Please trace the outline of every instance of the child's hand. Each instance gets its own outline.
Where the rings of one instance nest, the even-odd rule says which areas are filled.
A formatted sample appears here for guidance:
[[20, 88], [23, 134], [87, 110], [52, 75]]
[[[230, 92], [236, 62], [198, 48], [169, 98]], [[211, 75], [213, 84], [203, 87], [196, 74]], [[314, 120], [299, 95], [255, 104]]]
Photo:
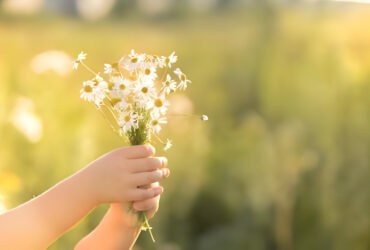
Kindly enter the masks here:
[[167, 168], [167, 159], [164, 157], [152, 157], [155, 152], [154, 148], [149, 145], [142, 145], [138, 146], [133, 146], [117, 149], [99, 158], [90, 164], [78, 174], [84, 179], [92, 199], [96, 204], [103, 203], [109, 203], [134, 201], [150, 199], [157, 196], [163, 192], [163, 188], [159, 186], [152, 186], [146, 189], [141, 187], [154, 183], [168, 176], [169, 172]]
[[[132, 205], [133, 209], [137, 211], [145, 211], [147, 212], [146, 215], [148, 219], [151, 219], [155, 214], [158, 210], [159, 206], [160, 195], [157, 196], [149, 199], [138, 201], [134, 201]], [[158, 187], [159, 185], [159, 183], [158, 182], [145, 186], [141, 188], [151, 188]]]

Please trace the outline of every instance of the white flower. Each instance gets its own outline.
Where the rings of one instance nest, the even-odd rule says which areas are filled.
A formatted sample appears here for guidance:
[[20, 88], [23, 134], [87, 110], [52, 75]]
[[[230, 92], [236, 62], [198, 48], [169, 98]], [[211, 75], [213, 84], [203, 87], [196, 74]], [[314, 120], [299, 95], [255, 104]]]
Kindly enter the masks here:
[[124, 111], [126, 112], [122, 112], [119, 114], [119, 118], [118, 122], [120, 127], [122, 128], [123, 132], [125, 132], [129, 131], [133, 128], [137, 128], [138, 126], [138, 115], [136, 112], [130, 111]]
[[171, 93], [171, 92], [175, 92], [176, 90], [177, 84], [176, 86], [176, 81], [172, 80], [170, 75], [168, 74], [167, 73], [166, 80], [161, 84], [164, 86], [162, 86], [164, 93], [168, 94], [167, 95]]
[[148, 126], [151, 131], [152, 132], [158, 134], [160, 132], [161, 128], [161, 124], [167, 124], [167, 120], [166, 117], [161, 117], [159, 113], [157, 112], [152, 112], [150, 113], [151, 117], [151, 120]]
[[166, 151], [172, 147], [172, 142], [168, 139], [167, 139], [164, 149]]
[[187, 84], [190, 83], [191, 83], [191, 81], [187, 79], [186, 75], [178, 68], [173, 72], [177, 75], [178, 75], [179, 79], [180, 79], [180, 83], [178, 84], [178, 88], [182, 90], [185, 90], [187, 88]]
[[163, 57], [166, 67], [167, 65], [170, 69], [171, 68], [171, 64], [176, 63], [177, 59], [177, 55], [176, 57], [175, 52], [174, 52], [168, 57]]
[[104, 64], [104, 73], [107, 74], [111, 74], [113, 69], [111, 68], [113, 67], [109, 64]]
[[111, 78], [111, 83], [112, 81], [113, 85], [110, 91], [110, 94], [115, 97], [122, 98], [123, 98], [129, 94], [132, 88], [132, 83], [130, 80], [126, 79], [123, 78], [119, 76], [116, 76]]
[[201, 120], [204, 121], [208, 121], [208, 116], [206, 115], [202, 115]]
[[139, 74], [139, 78], [143, 79], [144, 80], [149, 80], [153, 81], [157, 78], [156, 69], [156, 68], [151, 65], [148, 65], [148, 67], [143, 68], [142, 72]]
[[169, 105], [169, 101], [167, 101], [163, 95], [162, 96], [158, 96], [150, 100], [147, 104], [147, 108], [148, 110], [153, 109], [154, 112], [157, 112], [163, 115], [165, 115], [167, 111]]
[[80, 92], [81, 93], [80, 97], [86, 101], [90, 102], [94, 102], [99, 108], [101, 104], [106, 96], [106, 93], [108, 85], [105, 81], [98, 82], [93, 80], [89, 80], [84, 82], [83, 83], [83, 87]]
[[78, 56], [76, 60], [74, 62], [73, 69], [77, 70], [78, 66], [80, 63], [81, 62], [86, 59], [87, 53], [84, 53], [82, 50], [81, 52]]
[[80, 97], [86, 101], [91, 102], [95, 101], [94, 85], [95, 83], [93, 81], [89, 80], [84, 82], [83, 83], [83, 87], [80, 92], [81, 93]]
[[133, 51], [135, 50], [131, 50], [131, 54], [130, 54], [126, 57], [121, 58], [121, 59], [119, 62], [120, 67], [121, 67], [131, 72], [135, 71], [141, 68], [142, 68], [142, 63], [145, 56], [145, 54], [138, 54]]
[[78, 56], [77, 61], [82, 61], [86, 59], [87, 53], [84, 53], [82, 50], [81, 52]]
[[136, 83], [134, 91], [135, 100], [141, 104], [145, 104], [143, 105], [139, 105], [142, 106], [142, 107], [146, 105], [146, 102], [150, 101], [155, 95], [156, 90], [155, 90], [153, 81], [140, 81], [140, 78], [139, 81]]

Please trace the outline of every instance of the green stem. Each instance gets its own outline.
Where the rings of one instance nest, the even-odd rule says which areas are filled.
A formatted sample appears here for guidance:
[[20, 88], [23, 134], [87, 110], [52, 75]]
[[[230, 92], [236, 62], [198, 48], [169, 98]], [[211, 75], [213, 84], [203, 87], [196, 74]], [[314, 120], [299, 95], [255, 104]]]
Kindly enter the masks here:
[[95, 72], [89, 67], [84, 63], [81, 61], [79, 61], [80, 64], [85, 67], [85, 69], [89, 70], [88, 71], [96, 76], [98, 74]]
[[147, 218], [145, 212], [144, 213], [143, 211], [144, 215], [145, 222], [147, 229], [148, 227], [149, 233], [153, 242], [155, 242], [155, 240], [151, 230], [151, 227], [150, 226]]

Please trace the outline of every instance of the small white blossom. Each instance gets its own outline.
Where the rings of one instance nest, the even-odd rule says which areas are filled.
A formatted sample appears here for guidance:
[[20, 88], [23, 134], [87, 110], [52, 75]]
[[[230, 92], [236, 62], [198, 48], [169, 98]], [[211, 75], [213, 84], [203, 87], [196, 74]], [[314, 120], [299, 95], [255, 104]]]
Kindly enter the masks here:
[[135, 112], [131, 111], [125, 112], [127, 111], [120, 113], [118, 122], [120, 127], [121, 127], [124, 132], [130, 131], [133, 128], [137, 128], [138, 124], [138, 114]]
[[177, 55], [176, 57], [175, 52], [174, 52], [168, 57], [163, 57], [163, 58], [165, 65], [169, 67], [170, 68], [172, 67], [170, 66], [174, 63], [176, 63], [177, 59]]
[[79, 96], [86, 101], [91, 102], [92, 102], [96, 99], [93, 97], [95, 97], [93, 89], [94, 89], [94, 82], [90, 81], [87, 81], [83, 82], [83, 87], [80, 91], [81, 95]]
[[168, 150], [173, 146], [171, 141], [168, 139], [167, 139], [164, 149], [166, 152]]
[[110, 89], [110, 93], [113, 97], [122, 98], [123, 98], [128, 95], [131, 91], [132, 87], [132, 83], [130, 80], [122, 78], [123, 77], [117, 76], [115, 76], [111, 78], [111, 81], [113, 84], [112, 88]]
[[161, 124], [167, 124], [167, 120], [166, 117], [161, 117], [159, 113], [157, 112], [151, 112], [150, 117], [151, 115], [151, 121], [148, 125], [149, 129], [154, 133], [158, 134], [161, 130], [162, 129]]
[[113, 69], [111, 68], [113, 67], [109, 64], [104, 64], [104, 73], [107, 74], [111, 74]]
[[138, 81], [136, 85], [135, 86], [134, 92], [135, 98], [141, 107], [146, 106], [146, 103], [150, 101], [156, 94], [156, 91], [154, 87], [154, 83], [151, 81]]
[[147, 104], [147, 108], [148, 110], [151, 109], [155, 112], [157, 112], [163, 115], [165, 115], [167, 111], [169, 105], [170, 105], [169, 101], [166, 100], [164, 96], [165, 95], [160, 95], [162, 96], [157, 96], [150, 100]]
[[208, 121], [208, 116], [206, 115], [202, 115], [201, 120], [204, 121]]
[[77, 70], [78, 66], [82, 61], [86, 59], [87, 53], [84, 53], [82, 50], [81, 52], [78, 56], [76, 60], [74, 62], [73, 69]]
[[176, 81], [173, 80], [169, 74], [167, 74], [166, 79], [162, 84], [164, 86], [162, 86], [164, 93], [168, 94], [167, 95], [171, 93], [171, 92], [175, 92], [177, 87]]
[[179, 79], [180, 79], [180, 83], [178, 84], [178, 88], [182, 90], [185, 90], [187, 88], [187, 84], [190, 83], [191, 83], [191, 81], [187, 79], [186, 75], [178, 68], [173, 72], [177, 75], [178, 75]]
[[87, 81], [83, 82], [83, 87], [80, 92], [81, 93], [80, 97], [86, 101], [90, 102], [94, 102], [99, 107], [105, 97], [106, 82], [102, 82], [98, 84], [97, 83], [91, 80]]

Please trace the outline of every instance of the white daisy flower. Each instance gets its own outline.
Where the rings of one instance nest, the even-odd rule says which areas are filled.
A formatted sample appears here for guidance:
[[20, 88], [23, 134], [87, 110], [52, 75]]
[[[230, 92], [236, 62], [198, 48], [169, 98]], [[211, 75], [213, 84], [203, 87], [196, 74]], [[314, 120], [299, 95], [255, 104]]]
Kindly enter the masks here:
[[142, 68], [142, 65], [145, 54], [137, 54], [133, 51], [135, 50], [131, 50], [131, 54], [130, 54], [126, 57], [121, 58], [121, 59], [119, 62], [120, 67], [121, 67], [126, 70], [132, 72]]
[[132, 86], [132, 82], [130, 80], [126, 79], [123, 78], [119, 76], [116, 76], [111, 78], [111, 83], [112, 81], [113, 85], [110, 91], [110, 94], [115, 97], [123, 98], [129, 94], [131, 90]]
[[[151, 99], [156, 95], [156, 90], [155, 90], [153, 81], [149, 81], [147, 80], [145, 81], [139, 81], [135, 86], [134, 92], [135, 98], [138, 102], [145, 103]], [[142, 106], [144, 105], [139, 105]]]
[[89, 80], [84, 82], [83, 83], [83, 87], [80, 91], [81, 95], [79, 96], [86, 101], [90, 102], [94, 102], [95, 99], [94, 86], [95, 83], [93, 81]]
[[175, 92], [177, 87], [176, 81], [173, 80], [169, 74], [167, 74], [166, 79], [162, 84], [162, 88], [165, 94], [166, 92], [167, 96], [169, 94], [172, 92]]
[[135, 112], [130, 111], [126, 112], [121, 112], [119, 115], [119, 119], [118, 121], [119, 125], [125, 133], [133, 128], [137, 128], [138, 126], [138, 114]]
[[78, 56], [76, 60], [74, 62], [73, 69], [77, 70], [78, 66], [80, 63], [81, 62], [86, 59], [87, 53], [84, 53], [82, 50], [81, 52]]
[[104, 81], [100, 81], [97, 86], [96, 85], [94, 89], [95, 99], [95, 103], [99, 108], [102, 103], [104, 99], [105, 97], [106, 99], [106, 93], [108, 90], [108, 83]]
[[139, 74], [139, 78], [141, 78], [145, 80], [149, 80], [154, 81], [157, 77], [156, 68], [151, 65], [148, 65], [148, 67], [143, 68], [142, 72]]
[[163, 115], [165, 115], [167, 111], [169, 105], [170, 105], [169, 101], [167, 101], [163, 95], [162, 96], [158, 96], [150, 100], [147, 104], [147, 108], [148, 110], [153, 109], [154, 112], [157, 112]]
[[164, 149], [166, 151], [172, 147], [173, 146], [171, 141], [168, 139], [167, 139]]
[[167, 118], [165, 117], [161, 117], [159, 113], [157, 112], [150, 112], [151, 120], [148, 126], [151, 132], [158, 134], [161, 130], [162, 129], [161, 124], [167, 124]]
[[178, 84], [178, 88], [182, 90], [185, 90], [187, 88], [187, 84], [190, 83], [191, 83], [191, 81], [187, 79], [186, 75], [178, 68], [173, 72], [177, 75], [178, 75], [179, 79], [180, 79], [180, 83]]
[[163, 57], [163, 58], [165, 65], [169, 67], [170, 68], [172, 67], [170, 66], [174, 63], [176, 63], [177, 59], [177, 55], [176, 57], [175, 52], [174, 52], [168, 57]]
[[113, 70], [112, 66], [109, 64], [104, 64], [104, 73], [107, 74], [111, 74]]
[[98, 85], [94, 80], [91, 80], [83, 82], [83, 87], [80, 92], [81, 93], [80, 97], [86, 101], [90, 102], [94, 102], [99, 108], [106, 95], [105, 93], [106, 91], [107, 83], [105, 82], [100, 82]]

